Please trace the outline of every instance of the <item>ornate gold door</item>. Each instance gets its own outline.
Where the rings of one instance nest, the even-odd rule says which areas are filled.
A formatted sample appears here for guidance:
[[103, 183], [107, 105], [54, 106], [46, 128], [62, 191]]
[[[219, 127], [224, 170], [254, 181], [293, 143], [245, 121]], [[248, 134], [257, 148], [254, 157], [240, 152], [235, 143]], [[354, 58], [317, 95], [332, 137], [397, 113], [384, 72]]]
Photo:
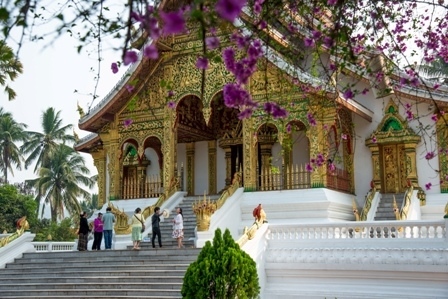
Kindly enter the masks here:
[[380, 153], [380, 157], [382, 161], [382, 184], [381, 184], [383, 193], [401, 193], [405, 191], [407, 186], [407, 176], [405, 148], [404, 144], [395, 144], [391, 145], [382, 145]]

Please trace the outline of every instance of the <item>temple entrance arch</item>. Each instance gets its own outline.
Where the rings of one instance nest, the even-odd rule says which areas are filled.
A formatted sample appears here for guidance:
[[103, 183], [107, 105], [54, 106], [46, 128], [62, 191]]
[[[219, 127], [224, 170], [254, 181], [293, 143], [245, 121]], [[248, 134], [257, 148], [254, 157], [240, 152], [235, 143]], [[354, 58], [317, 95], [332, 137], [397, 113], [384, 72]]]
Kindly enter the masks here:
[[[175, 126], [177, 137], [177, 148], [175, 149], [176, 165], [174, 168], [176, 169], [180, 166], [180, 170], [185, 169], [184, 180], [182, 187], [187, 191], [188, 195], [202, 194], [209, 189], [208, 183], [210, 176], [204, 169], [210, 169], [210, 161], [206, 158], [208, 155], [207, 145], [212, 141], [216, 139], [210, 127], [208, 126], [204, 116], [204, 105], [200, 98], [194, 95], [188, 95], [180, 99], [176, 107], [176, 121]], [[199, 169], [202, 171], [195, 171]]]
[[[211, 115], [208, 125], [211, 129], [217, 141], [220, 151], [218, 151], [217, 168], [217, 190], [218, 192], [230, 186], [233, 178], [236, 172], [241, 172], [242, 174], [244, 170], [242, 166], [244, 161], [243, 150], [243, 141], [242, 122], [238, 117], [240, 112], [238, 109], [226, 107], [224, 103], [222, 91], [219, 91], [213, 98], [210, 103]], [[222, 150], [223, 157], [219, 154]]]
[[398, 108], [392, 99], [386, 107], [384, 116], [376, 131], [371, 134], [370, 138], [366, 139], [366, 144], [372, 152], [373, 174], [373, 181], [377, 189], [381, 190], [382, 193], [401, 193], [405, 191], [410, 183], [415, 187], [419, 187], [418, 183], [416, 157], [416, 146], [420, 141], [421, 137], [414, 133], [404, 120], [398, 113]]
[[266, 123], [259, 127], [256, 134], [257, 138], [258, 155], [257, 166], [258, 164], [257, 171], [258, 180], [257, 187], [261, 190], [270, 190], [281, 189], [283, 184], [281, 182], [281, 175], [283, 159], [281, 153], [281, 148], [278, 142], [278, 129], [274, 124]]

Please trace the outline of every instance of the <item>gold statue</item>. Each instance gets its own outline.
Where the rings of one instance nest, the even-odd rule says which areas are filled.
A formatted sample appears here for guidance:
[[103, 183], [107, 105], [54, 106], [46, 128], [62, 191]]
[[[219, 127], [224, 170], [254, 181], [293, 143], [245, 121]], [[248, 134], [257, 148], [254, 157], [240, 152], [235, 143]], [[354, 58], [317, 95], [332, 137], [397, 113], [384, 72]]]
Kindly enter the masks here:
[[73, 135], [76, 143], [80, 142], [79, 141], [79, 137], [77, 133], [76, 133], [74, 129], [73, 130]]
[[445, 207], [445, 212], [444, 210], [445, 213], [444, 218], [448, 218], [448, 201]]
[[400, 211], [398, 207], [396, 202], [395, 195], [393, 197], [393, 213], [395, 214], [396, 220], [401, 220]]
[[360, 221], [360, 217], [359, 213], [355, 199], [354, 197], [352, 203], [353, 212], [356, 221]]
[[108, 206], [111, 208], [111, 211], [115, 216], [117, 220], [116, 224], [114, 229], [116, 234], [121, 235], [130, 234], [132, 229], [131, 225], [128, 224], [128, 217], [126, 213], [122, 209], [121, 211], [111, 203], [109, 202]]
[[5, 246], [9, 243], [21, 236], [25, 231], [29, 229], [29, 224], [27, 220], [26, 221], [26, 216], [22, 216], [16, 223], [16, 225], [17, 231], [12, 234], [1, 239], [0, 240], [0, 248]]
[[80, 118], [84, 117], [85, 115], [83, 108], [79, 105], [79, 101], [77, 104], [77, 110], [80, 116]]

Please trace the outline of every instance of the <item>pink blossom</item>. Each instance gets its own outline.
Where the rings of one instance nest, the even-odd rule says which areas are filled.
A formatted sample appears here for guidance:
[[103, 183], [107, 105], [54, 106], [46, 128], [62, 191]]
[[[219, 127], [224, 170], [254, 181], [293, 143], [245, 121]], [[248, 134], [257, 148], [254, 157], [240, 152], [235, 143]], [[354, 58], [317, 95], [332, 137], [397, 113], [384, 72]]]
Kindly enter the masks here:
[[219, 16], [224, 19], [228, 21], [232, 22], [238, 17], [241, 12], [243, 7], [247, 4], [247, 0], [218, 0], [217, 5], [216, 3], [215, 9]]
[[150, 45], [145, 47], [144, 50], [144, 56], [150, 59], [156, 60], [159, 56], [158, 51], [155, 45], [153, 44]]
[[123, 63], [126, 66], [132, 63], [135, 63], [138, 59], [138, 57], [137, 52], [133, 51], [126, 51], [124, 56]]
[[125, 121], [124, 119], [123, 125], [126, 129], [127, 128], [133, 123], [133, 120], [131, 119], [126, 119]]
[[208, 67], [209, 62], [207, 58], [205, 57], [198, 57], [196, 63], [196, 67], [199, 69], [205, 70], [209, 68]]
[[311, 172], [313, 171], [313, 168], [310, 163], [307, 163], [306, 166], [306, 171]]
[[218, 38], [214, 36], [210, 37], [207, 37], [205, 40], [206, 44], [208, 49], [211, 50], [218, 48], [220, 44], [220, 42]]
[[435, 153], [433, 152], [429, 152], [425, 155], [425, 159], [430, 160], [434, 158], [435, 157]]
[[431, 117], [431, 118], [435, 123], [438, 119], [438, 118], [437, 114], [433, 114]]
[[313, 47], [315, 44], [314, 40], [310, 38], [306, 37], [304, 40], [304, 45], [307, 47]]
[[253, 112], [253, 109], [249, 108], [247, 108], [245, 109], [238, 114], [238, 118], [241, 119], [247, 119], [251, 117]]
[[425, 185], [426, 190], [430, 190], [432, 186], [432, 183], [430, 182], [426, 184]]
[[316, 120], [315, 119], [311, 113], [308, 113], [307, 116], [308, 121], [311, 126], [316, 126], [317, 124]]
[[124, 87], [128, 90], [127, 91], [131, 93], [134, 89], [134, 86], [133, 86], [129, 84], [128, 84]]
[[170, 101], [167, 103], [167, 107], [171, 109], [174, 109], [176, 107], [176, 103], [174, 101]]
[[185, 20], [183, 14], [183, 13], [180, 9], [179, 11], [171, 12], [161, 12], [160, 14], [163, 21], [163, 30], [164, 34], [168, 35], [169, 34], [174, 34], [183, 33], [185, 30]]
[[116, 64], [115, 62], [111, 64], [111, 68], [113, 73], [116, 74], [119, 70], [117, 63]]
[[343, 97], [347, 100], [352, 99], [354, 98], [354, 94], [352, 90], [349, 88], [345, 90], [343, 94]]

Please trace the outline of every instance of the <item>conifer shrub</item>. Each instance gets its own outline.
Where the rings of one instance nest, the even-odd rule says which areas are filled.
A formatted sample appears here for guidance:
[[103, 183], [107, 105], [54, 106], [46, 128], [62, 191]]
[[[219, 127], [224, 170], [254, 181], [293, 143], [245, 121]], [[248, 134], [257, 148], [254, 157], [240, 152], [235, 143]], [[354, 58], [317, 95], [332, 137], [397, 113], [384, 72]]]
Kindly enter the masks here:
[[213, 244], [208, 240], [200, 253], [197, 260], [190, 265], [186, 272], [181, 292], [183, 297], [187, 299], [196, 299], [200, 298], [207, 299], [251, 299], [258, 298], [260, 289], [255, 261], [236, 244], [227, 228], [222, 236], [221, 229], [216, 229]]

